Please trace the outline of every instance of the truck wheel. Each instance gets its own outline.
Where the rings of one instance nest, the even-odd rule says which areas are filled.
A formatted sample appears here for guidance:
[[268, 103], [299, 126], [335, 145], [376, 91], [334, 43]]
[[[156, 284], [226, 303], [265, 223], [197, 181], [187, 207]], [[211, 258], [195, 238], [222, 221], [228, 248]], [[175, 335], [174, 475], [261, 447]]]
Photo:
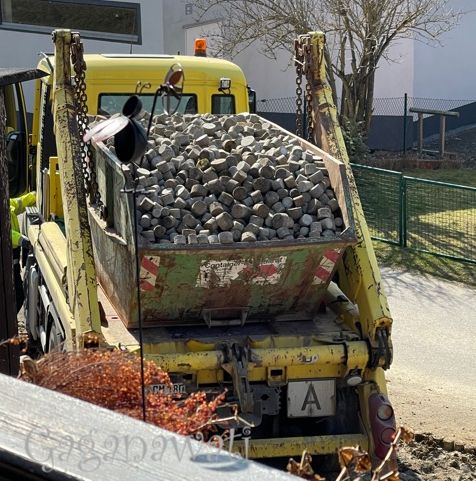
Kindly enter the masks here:
[[50, 319], [49, 324], [47, 341], [46, 346], [46, 350], [45, 348], [46, 353], [54, 352], [58, 352], [62, 350], [62, 347], [64, 340], [60, 330], [57, 327], [53, 319]]

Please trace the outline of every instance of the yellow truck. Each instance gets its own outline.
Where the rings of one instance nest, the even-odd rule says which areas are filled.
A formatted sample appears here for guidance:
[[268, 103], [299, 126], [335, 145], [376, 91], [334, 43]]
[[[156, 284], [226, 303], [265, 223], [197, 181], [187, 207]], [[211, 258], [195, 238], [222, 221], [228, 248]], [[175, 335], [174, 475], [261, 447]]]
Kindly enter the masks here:
[[[171, 66], [179, 61], [185, 73], [184, 92], [177, 107], [185, 124], [195, 118], [192, 113], [232, 114], [249, 111], [249, 90], [241, 69], [227, 61], [202, 57], [83, 55], [79, 35], [63, 30], [54, 32], [55, 55], [41, 61], [38, 68], [47, 74], [38, 80], [30, 146], [23, 143], [10, 151], [26, 152], [29, 147], [31, 163], [15, 170], [26, 174], [10, 178], [13, 193], [27, 184], [36, 185], [38, 206], [28, 212], [28, 233], [32, 246], [25, 269], [26, 301], [26, 324], [31, 339], [44, 353], [56, 349], [75, 349], [98, 342], [138, 351], [141, 337], [144, 356], [155, 361], [170, 373], [176, 392], [187, 393], [199, 389], [214, 393], [227, 389], [227, 401], [222, 417], [229, 418], [228, 403], [239, 407], [237, 430], [247, 439], [234, 443], [235, 449], [254, 458], [298, 456], [305, 450], [312, 454], [332, 454], [343, 445], [361, 445], [378, 458], [383, 459], [395, 432], [395, 418], [386, 390], [384, 371], [392, 363], [391, 319], [373, 250], [327, 83], [323, 59], [324, 35], [316, 33], [301, 37], [296, 45], [305, 60], [316, 146], [285, 131], [288, 140], [317, 159], [328, 174], [345, 224], [335, 238], [196, 246], [179, 246], [173, 243], [144, 243], [135, 242], [136, 190], [128, 188], [123, 164], [105, 142], [84, 143], [87, 114], [110, 116], [118, 113], [130, 94], [139, 93], [146, 111], [152, 95]], [[26, 162], [26, 154], [9, 159], [11, 164]], [[266, 129], [282, 133], [276, 125], [266, 122]]]

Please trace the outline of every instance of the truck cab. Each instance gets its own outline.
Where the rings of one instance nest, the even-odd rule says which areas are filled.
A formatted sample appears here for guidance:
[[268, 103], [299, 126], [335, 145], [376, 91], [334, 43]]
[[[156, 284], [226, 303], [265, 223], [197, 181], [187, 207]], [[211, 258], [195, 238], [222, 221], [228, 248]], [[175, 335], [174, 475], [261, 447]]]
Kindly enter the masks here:
[[[84, 55], [87, 68], [85, 79], [88, 113], [92, 115], [111, 115], [120, 111], [128, 97], [140, 90], [140, 94], [145, 110], [150, 109], [155, 90], [163, 80], [171, 65], [180, 63], [186, 73], [186, 89], [177, 108], [177, 113], [206, 113], [229, 114], [248, 111], [254, 100], [254, 92], [248, 87], [243, 73], [237, 65], [220, 59], [190, 56], [155, 55], [95, 54]], [[7, 119], [7, 136], [10, 185], [10, 193], [12, 197], [19, 195], [30, 188], [35, 188], [35, 169], [48, 164], [48, 158], [56, 154], [52, 112], [53, 56], [47, 56], [40, 61], [37, 67], [38, 71], [36, 84], [34, 106], [26, 105], [22, 85], [19, 81], [4, 87]], [[29, 110], [33, 114], [30, 131], [27, 118]], [[159, 104], [156, 111], [160, 113], [161, 105]]]
[[[110, 116], [119, 112], [130, 95], [138, 93], [146, 111], [150, 111], [155, 91], [161, 83], [170, 67], [175, 64], [180, 64], [185, 72], [185, 90], [182, 94], [178, 105], [173, 105], [173, 109], [178, 113], [201, 113], [230, 114], [247, 111], [252, 104], [254, 92], [248, 87], [242, 70], [236, 65], [227, 61], [213, 58], [189, 56], [156, 55], [94, 54], [84, 55], [86, 65], [85, 91], [88, 115]], [[30, 180], [30, 185], [39, 192], [46, 192], [45, 175], [50, 177], [52, 193], [54, 189], [54, 172], [50, 170], [50, 159], [56, 156], [56, 146], [53, 122], [52, 103], [53, 68], [54, 56], [43, 58], [37, 68], [45, 73], [45, 77], [36, 82], [34, 111], [32, 124], [31, 147], [33, 153], [32, 164], [34, 172], [30, 172], [30, 179], [36, 179], [36, 184]], [[40, 195], [40, 210], [45, 219], [61, 217], [60, 192], [56, 192], [55, 198], [59, 201], [51, 205], [59, 211], [48, 211], [49, 194], [44, 198]], [[15, 168], [20, 171], [26, 170], [26, 163], [24, 159], [19, 159]], [[161, 113], [163, 108], [160, 101], [156, 107], [156, 113]], [[17, 190], [24, 190], [26, 186], [18, 184]]]

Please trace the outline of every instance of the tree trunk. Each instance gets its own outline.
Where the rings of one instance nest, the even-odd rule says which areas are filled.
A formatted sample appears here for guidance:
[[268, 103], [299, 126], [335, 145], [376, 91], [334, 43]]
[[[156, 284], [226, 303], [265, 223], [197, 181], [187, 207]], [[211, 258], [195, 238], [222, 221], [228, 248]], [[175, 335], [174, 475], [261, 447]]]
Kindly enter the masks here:
[[376, 68], [372, 64], [370, 73], [368, 75], [366, 83], [366, 97], [365, 114], [363, 118], [363, 127], [366, 138], [370, 129], [371, 121], [373, 113], [374, 92], [375, 84], [375, 76]]

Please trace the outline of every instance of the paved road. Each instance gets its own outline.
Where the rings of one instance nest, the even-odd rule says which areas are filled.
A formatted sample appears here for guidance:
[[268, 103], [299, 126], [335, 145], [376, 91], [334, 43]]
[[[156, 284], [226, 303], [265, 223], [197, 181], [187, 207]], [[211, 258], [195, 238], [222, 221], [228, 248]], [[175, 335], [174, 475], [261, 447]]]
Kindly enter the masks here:
[[392, 336], [394, 347], [394, 363], [387, 375], [390, 394], [401, 422], [408, 424], [419, 431], [427, 431], [443, 437], [458, 439], [476, 446], [476, 290], [462, 285], [414, 273], [393, 271], [384, 267], [382, 274], [394, 322]]

